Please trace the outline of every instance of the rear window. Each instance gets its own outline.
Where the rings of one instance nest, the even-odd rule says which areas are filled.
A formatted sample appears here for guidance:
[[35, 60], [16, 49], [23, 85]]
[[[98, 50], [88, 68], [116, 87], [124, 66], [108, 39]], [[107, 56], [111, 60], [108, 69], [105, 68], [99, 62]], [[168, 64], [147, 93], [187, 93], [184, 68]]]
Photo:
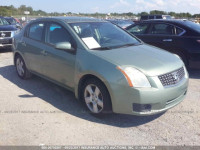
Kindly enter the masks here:
[[200, 25], [192, 22], [190, 21], [186, 21], [185, 20], [184, 25], [198, 32], [199, 34], [200, 32]]

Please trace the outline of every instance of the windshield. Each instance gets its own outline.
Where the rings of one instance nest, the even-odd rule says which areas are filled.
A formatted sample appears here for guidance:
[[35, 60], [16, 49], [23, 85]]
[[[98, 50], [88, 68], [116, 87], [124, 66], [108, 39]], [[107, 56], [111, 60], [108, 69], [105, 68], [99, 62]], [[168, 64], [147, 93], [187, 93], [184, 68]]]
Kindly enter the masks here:
[[0, 25], [9, 25], [9, 24], [4, 18], [0, 18]]
[[120, 27], [124, 27], [124, 28], [133, 24], [134, 24], [134, 23], [128, 20], [121, 20], [117, 21], [110, 21], [113, 22], [115, 24], [119, 25]]
[[13, 25], [13, 24], [17, 24], [16, 20], [13, 18], [5, 18], [9, 23]]
[[86, 23], [71, 23], [70, 25], [79, 36], [84, 42], [88, 47], [90, 49], [96, 49], [103, 50], [123, 47], [125, 46], [129, 46], [136, 45], [140, 44], [140, 41], [130, 35], [123, 30], [116, 26], [111, 23], [107, 22], [90, 22]]
[[198, 32], [199, 34], [200, 32], [200, 25], [190, 21], [184, 21], [184, 24], [188, 27]]

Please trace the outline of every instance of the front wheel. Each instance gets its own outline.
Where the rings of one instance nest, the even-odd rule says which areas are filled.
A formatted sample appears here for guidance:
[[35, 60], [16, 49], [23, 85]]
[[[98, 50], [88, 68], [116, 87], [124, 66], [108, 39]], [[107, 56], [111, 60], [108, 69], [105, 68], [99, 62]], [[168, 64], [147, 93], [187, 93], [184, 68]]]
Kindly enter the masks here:
[[23, 59], [19, 54], [18, 56], [16, 56], [15, 60], [15, 64], [18, 76], [23, 79], [27, 79], [31, 77], [31, 74], [26, 67], [25, 63]]
[[100, 114], [107, 113], [111, 112], [111, 103], [110, 96], [107, 90], [107, 89], [103, 83], [98, 80], [94, 79], [89, 79], [91, 80], [86, 81], [83, 86], [82, 91], [82, 99], [83, 99], [86, 106], [92, 114]]

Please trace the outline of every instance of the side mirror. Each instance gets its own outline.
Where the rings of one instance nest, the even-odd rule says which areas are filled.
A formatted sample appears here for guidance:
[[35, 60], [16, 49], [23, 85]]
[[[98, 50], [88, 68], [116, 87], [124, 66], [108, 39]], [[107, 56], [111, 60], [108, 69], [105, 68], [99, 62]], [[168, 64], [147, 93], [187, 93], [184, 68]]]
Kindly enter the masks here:
[[16, 28], [21, 29], [22, 29], [22, 26], [21, 25], [17, 23], [16, 26]]
[[73, 51], [76, 50], [72, 47], [70, 42], [60, 42], [56, 44], [55, 47], [57, 49], [69, 51]]

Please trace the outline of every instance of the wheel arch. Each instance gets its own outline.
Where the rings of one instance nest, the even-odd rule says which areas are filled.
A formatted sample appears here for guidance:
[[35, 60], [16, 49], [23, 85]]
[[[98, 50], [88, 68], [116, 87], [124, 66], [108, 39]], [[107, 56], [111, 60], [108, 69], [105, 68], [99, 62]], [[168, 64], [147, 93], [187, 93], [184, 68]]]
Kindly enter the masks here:
[[185, 62], [186, 64], [185, 63], [186, 66], [189, 65], [189, 58], [190, 60], [188, 52], [186, 50], [178, 48], [175, 49], [174, 48], [171, 52], [171, 53], [176, 54], [180, 57], [182, 58], [180, 59], [186, 59], [183, 61], [187, 61]]
[[84, 83], [85, 82], [89, 79], [93, 78], [99, 81], [104, 85], [107, 90], [111, 101], [111, 104], [113, 107], [112, 102], [112, 97], [110, 89], [108, 84], [104, 78], [103, 80], [103, 78], [96, 75], [90, 74], [87, 74], [83, 75], [80, 79], [78, 83], [78, 85], [75, 91], [75, 95], [77, 99], [80, 99], [81, 97], [81, 88]]
[[15, 62], [17, 56], [21, 56], [23, 59], [25, 63], [25, 64], [27, 68], [27, 64], [26, 61], [23, 56], [19, 51], [15, 52], [14, 53], [14, 65], [17, 65], [15, 64], [16, 60]]

